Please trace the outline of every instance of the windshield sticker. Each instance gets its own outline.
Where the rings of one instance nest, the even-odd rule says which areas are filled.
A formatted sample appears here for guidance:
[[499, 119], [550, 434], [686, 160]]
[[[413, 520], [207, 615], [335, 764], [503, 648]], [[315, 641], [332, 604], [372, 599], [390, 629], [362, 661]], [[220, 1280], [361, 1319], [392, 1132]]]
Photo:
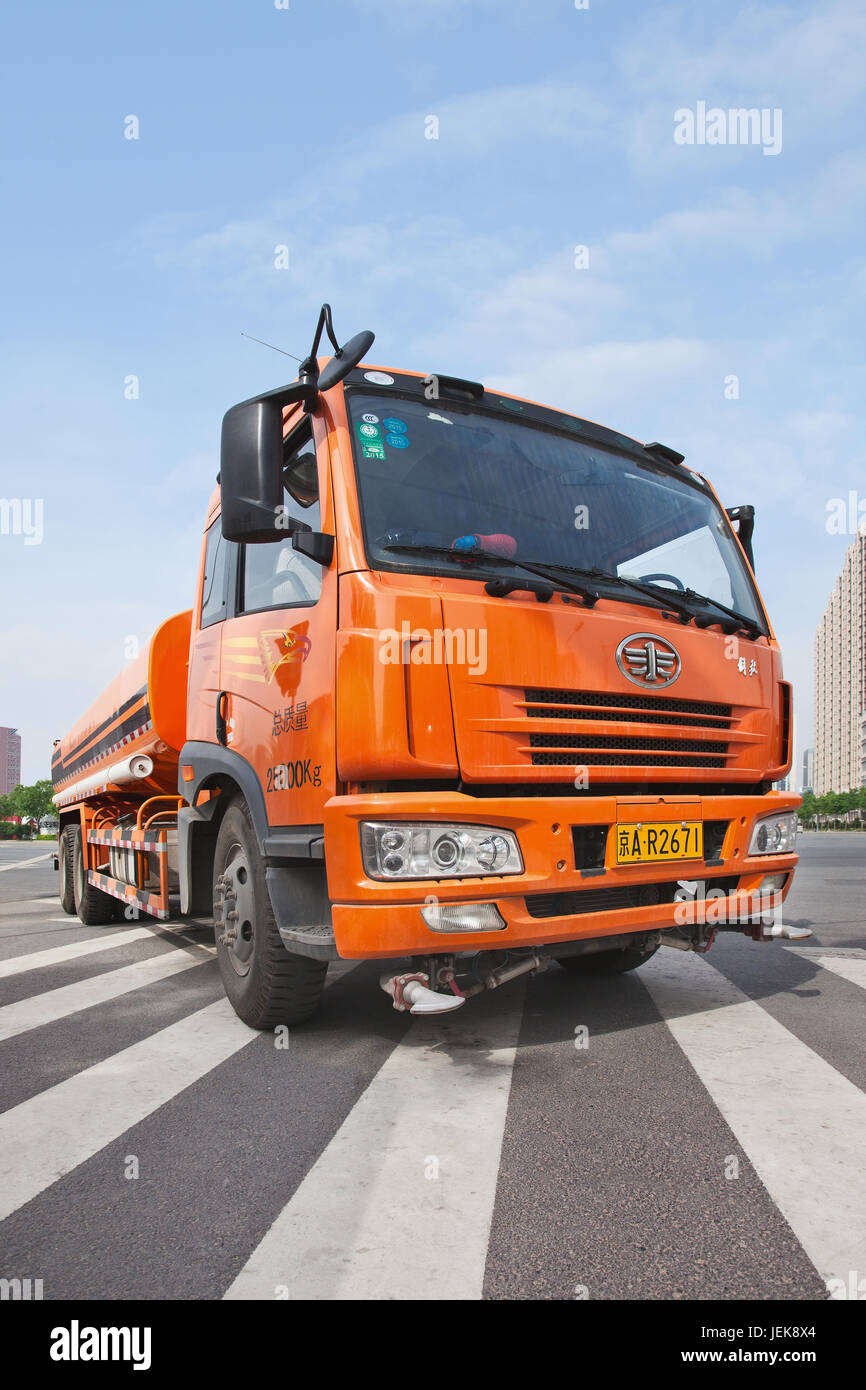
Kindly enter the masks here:
[[357, 426], [357, 434], [362, 441], [381, 441], [381, 432], [378, 424], [366, 423], [359, 423]]
[[408, 436], [399, 434], [387, 434], [384, 441], [392, 448], [399, 449], [405, 449], [410, 447], [410, 441]]
[[364, 373], [365, 380], [378, 385], [390, 385], [394, 384], [394, 377], [386, 373], [377, 371], [369, 371]]
[[377, 442], [368, 442], [366, 441], [362, 443], [362, 454], [365, 459], [375, 459], [384, 461], [385, 457], [385, 449], [381, 440]]
[[[365, 413], [362, 417], [363, 422], [367, 424], [379, 424], [379, 417], [372, 413]], [[389, 422], [385, 421], [385, 427], [389, 429]]]
[[[406, 434], [408, 430], [406, 422], [401, 419], [394, 417], [385, 417], [382, 423], [386, 432], [393, 434]], [[376, 421], [377, 417], [365, 415], [363, 418]]]

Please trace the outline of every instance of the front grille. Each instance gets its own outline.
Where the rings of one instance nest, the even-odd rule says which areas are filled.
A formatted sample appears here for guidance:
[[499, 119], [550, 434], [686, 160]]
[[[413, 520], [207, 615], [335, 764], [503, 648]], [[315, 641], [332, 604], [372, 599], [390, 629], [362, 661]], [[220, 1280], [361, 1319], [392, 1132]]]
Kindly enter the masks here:
[[651, 751], [656, 752], [708, 753], [722, 755], [727, 752], [727, 744], [723, 742], [679, 739], [656, 739], [645, 737], [613, 736], [582, 736], [531, 733], [529, 746], [534, 749], [544, 748], [579, 749], [588, 747], [593, 749]]
[[724, 704], [650, 696], [604, 692], [562, 691], [549, 688], [525, 690], [525, 700], [534, 707], [526, 711], [529, 717], [592, 720], [602, 720], [606, 722], [631, 722], [635, 711], [642, 713], [641, 723], [693, 725], [697, 727], [728, 727], [732, 717], [732, 706]]
[[644, 729], [648, 725], [689, 727], [700, 730], [727, 732], [733, 721], [731, 705], [648, 695], [532, 688], [525, 691], [531, 762], [532, 766], [569, 766], [676, 767], [724, 769], [730, 756], [729, 743], [721, 739], [685, 738], [660, 726], [655, 737], [644, 734], [595, 734], [589, 729], [584, 733], [556, 734], [530, 730], [538, 721], [550, 719], [627, 724]]
[[[675, 739], [666, 740], [623, 736], [586, 736], [529, 734], [532, 766], [558, 765], [681, 766], [725, 767], [728, 745], [723, 742]], [[555, 749], [555, 752], [542, 752], [541, 749]], [[696, 759], [683, 755], [701, 755]]]
[[[674, 902], [680, 879], [660, 883], [568, 891], [528, 895], [525, 900], [528, 913], [534, 919], [582, 915], [647, 907]], [[735, 892], [739, 885], [739, 875], [729, 875], [707, 879], [706, 884], [709, 889], [720, 890], [727, 894]]]

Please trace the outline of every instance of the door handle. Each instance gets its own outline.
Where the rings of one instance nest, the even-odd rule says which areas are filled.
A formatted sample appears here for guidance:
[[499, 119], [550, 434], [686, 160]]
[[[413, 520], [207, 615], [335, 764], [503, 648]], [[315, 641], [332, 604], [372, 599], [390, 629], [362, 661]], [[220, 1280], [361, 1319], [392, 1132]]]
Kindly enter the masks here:
[[216, 739], [224, 748], [227, 744], [227, 719], [229, 704], [229, 696], [227, 691], [220, 691], [216, 703]]

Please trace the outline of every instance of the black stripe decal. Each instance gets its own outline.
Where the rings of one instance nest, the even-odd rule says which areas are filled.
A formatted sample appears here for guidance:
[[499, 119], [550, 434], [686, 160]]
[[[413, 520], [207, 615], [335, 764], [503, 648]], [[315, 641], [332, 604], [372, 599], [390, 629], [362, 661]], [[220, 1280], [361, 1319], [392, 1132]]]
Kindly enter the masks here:
[[[124, 714], [136, 704], [148, 693], [146, 684], [129, 698], [109, 716], [80, 739], [73, 748], [69, 750], [68, 757], [71, 764], [80, 749], [86, 744], [107, 730]], [[65, 763], [58, 747], [52, 757], [52, 769], [56, 761], [61, 767], [70, 765]], [[149, 717], [149, 711], [146, 706], [147, 712], [142, 711], [142, 723]]]
[[119, 743], [126, 735], [130, 734], [150, 721], [150, 710], [148, 704], [143, 709], [137, 712], [93, 747], [88, 749], [81, 757], [59, 768], [52, 769], [53, 782], [56, 789], [59, 781], [65, 781], [84, 767], [99, 760], [107, 751]]

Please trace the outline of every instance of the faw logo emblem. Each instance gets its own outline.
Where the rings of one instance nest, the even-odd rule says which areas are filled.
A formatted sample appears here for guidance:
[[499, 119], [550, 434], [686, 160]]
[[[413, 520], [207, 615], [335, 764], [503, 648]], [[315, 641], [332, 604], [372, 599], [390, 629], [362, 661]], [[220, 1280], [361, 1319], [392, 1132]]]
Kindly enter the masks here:
[[651, 633], [637, 633], [625, 638], [619, 645], [616, 652], [616, 660], [620, 670], [634, 684], [658, 689], [671, 684], [678, 678], [682, 668], [681, 660], [678, 653], [671, 643]]

